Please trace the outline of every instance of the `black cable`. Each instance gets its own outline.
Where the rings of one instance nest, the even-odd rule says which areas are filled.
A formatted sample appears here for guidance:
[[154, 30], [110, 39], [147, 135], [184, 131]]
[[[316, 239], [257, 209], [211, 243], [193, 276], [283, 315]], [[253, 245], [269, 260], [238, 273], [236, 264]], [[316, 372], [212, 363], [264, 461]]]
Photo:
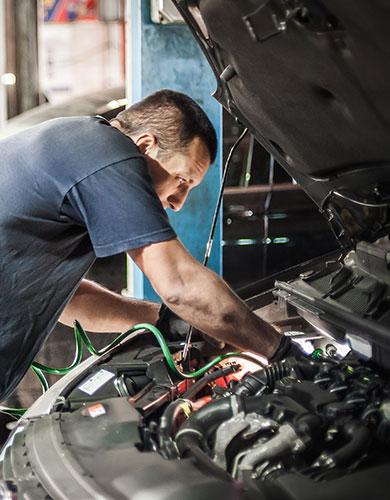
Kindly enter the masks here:
[[206, 249], [203, 261], [203, 265], [207, 266], [211, 251], [215, 231], [219, 213], [222, 204], [223, 194], [226, 182], [231, 160], [234, 153], [240, 143], [247, 133], [248, 129], [246, 128], [241, 134], [236, 141], [230, 150], [230, 151], [225, 163], [222, 179], [217, 201], [210, 230], [209, 237], [207, 242]]
[[203, 377], [193, 384], [183, 395], [183, 399], [191, 400], [195, 396], [205, 387], [210, 383], [217, 379], [232, 373], [236, 370], [234, 366], [230, 366], [222, 369], [217, 370]]
[[245, 170], [240, 180], [240, 186], [247, 188], [249, 184], [251, 177], [252, 167], [254, 152], [255, 139], [253, 135], [251, 134], [249, 138], [249, 145], [248, 152], [246, 160], [246, 165]]

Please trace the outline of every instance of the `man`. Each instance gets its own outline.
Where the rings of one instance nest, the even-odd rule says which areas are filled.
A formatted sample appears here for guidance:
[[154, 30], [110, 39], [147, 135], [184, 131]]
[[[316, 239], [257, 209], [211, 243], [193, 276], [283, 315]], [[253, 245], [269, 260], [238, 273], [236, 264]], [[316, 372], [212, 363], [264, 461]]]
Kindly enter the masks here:
[[216, 134], [206, 115], [192, 99], [175, 91], [163, 90], [148, 97], [121, 113], [110, 123], [99, 117], [66, 118], [53, 120], [1, 141], [0, 225], [1, 229], [0, 254], [2, 295], [0, 299], [0, 399], [7, 397], [20, 380], [58, 319], [69, 326], [77, 318], [87, 330], [97, 332], [122, 331], [139, 322], [156, 323], [160, 306], [153, 303], [129, 300], [83, 278], [96, 257], [104, 257], [126, 251], [149, 279], [157, 293], [173, 312], [198, 329], [219, 340], [271, 357], [278, 348], [280, 337], [272, 328], [251, 312], [218, 276], [195, 260], [180, 243], [169, 223], [164, 209], [180, 210], [190, 190], [199, 185], [216, 154]]

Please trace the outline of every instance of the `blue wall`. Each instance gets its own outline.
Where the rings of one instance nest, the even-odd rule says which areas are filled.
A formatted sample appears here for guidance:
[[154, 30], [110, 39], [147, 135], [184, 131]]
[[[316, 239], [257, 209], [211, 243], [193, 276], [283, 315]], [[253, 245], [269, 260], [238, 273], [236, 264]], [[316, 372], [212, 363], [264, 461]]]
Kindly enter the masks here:
[[[186, 93], [198, 102], [207, 113], [217, 131], [219, 146], [222, 139], [222, 112], [219, 104], [211, 95], [216, 87], [215, 78], [201, 50], [186, 25], [156, 25], [150, 21], [149, 2], [138, 0], [130, 0], [132, 17], [131, 21], [132, 69], [132, 99], [135, 101], [159, 89], [168, 88]], [[208, 236], [221, 178], [221, 150], [220, 148], [216, 160], [209, 170], [202, 184], [191, 192], [184, 207], [178, 214], [168, 210], [168, 215], [172, 225], [183, 243], [196, 259], [202, 261]], [[135, 270], [133, 284], [136, 297], [152, 300], [159, 300], [150, 284], [138, 269]], [[221, 222], [219, 220], [209, 265], [217, 274], [222, 274]]]

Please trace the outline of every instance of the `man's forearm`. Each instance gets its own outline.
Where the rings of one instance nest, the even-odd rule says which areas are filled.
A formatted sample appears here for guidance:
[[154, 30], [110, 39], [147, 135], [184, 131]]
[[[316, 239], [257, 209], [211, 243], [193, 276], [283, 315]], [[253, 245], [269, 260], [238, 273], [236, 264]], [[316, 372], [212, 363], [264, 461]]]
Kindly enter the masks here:
[[210, 336], [222, 341], [235, 345], [240, 348], [262, 354], [268, 358], [273, 355], [279, 344], [281, 337], [270, 325], [252, 313], [244, 302], [236, 296], [223, 280], [192, 257], [178, 239], [174, 239], [150, 245], [139, 249], [129, 251], [130, 256], [150, 280], [155, 290], [172, 311], [189, 323]]
[[137, 300], [131, 300], [116, 293], [112, 292], [97, 284], [87, 280], [83, 280], [72, 299], [64, 310], [58, 321], [69, 326], [73, 325], [75, 319], [79, 320], [86, 330], [96, 332], [120, 332], [125, 330], [138, 323], [143, 322], [155, 323], [158, 317], [158, 313], [160, 305], [155, 303]]
[[270, 357], [278, 347], [281, 337], [271, 326], [253, 313], [242, 300], [238, 298], [230, 288], [213, 272], [201, 266], [195, 266], [187, 276], [179, 293], [167, 297], [168, 306], [179, 316], [200, 330], [217, 339], [236, 346], [244, 350], [249, 350]]

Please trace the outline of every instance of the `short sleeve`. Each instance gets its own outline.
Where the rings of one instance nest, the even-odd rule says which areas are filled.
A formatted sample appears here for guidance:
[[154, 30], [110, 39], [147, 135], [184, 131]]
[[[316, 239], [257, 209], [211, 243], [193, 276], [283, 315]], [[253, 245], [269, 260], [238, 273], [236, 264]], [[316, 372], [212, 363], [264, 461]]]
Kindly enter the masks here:
[[88, 176], [74, 185], [66, 195], [63, 206], [63, 212], [68, 216], [73, 217], [78, 223], [85, 224], [95, 253], [97, 257], [104, 257], [167, 240], [177, 237], [169, 223], [167, 215], [152, 186], [152, 182], [148, 174], [147, 168], [144, 158], [132, 158], [107, 166]]

